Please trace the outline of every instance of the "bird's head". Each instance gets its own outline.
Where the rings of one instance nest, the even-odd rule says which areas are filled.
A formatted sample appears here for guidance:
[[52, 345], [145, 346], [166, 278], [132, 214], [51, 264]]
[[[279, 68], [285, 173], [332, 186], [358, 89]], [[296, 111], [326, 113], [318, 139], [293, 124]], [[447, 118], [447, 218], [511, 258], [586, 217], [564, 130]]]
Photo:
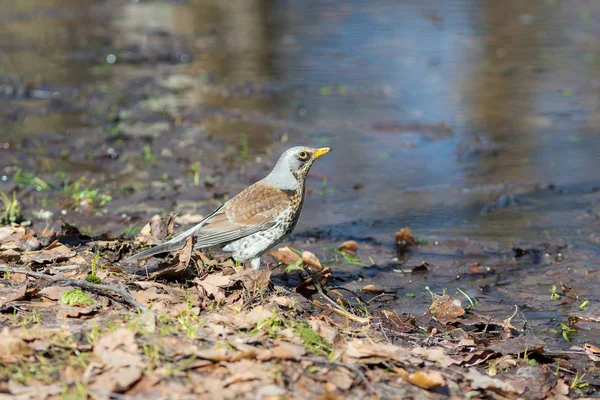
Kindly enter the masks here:
[[293, 190], [303, 183], [314, 161], [321, 156], [331, 151], [331, 148], [326, 147], [322, 148], [314, 148], [302, 146], [298, 146], [289, 149], [282, 154], [279, 159], [273, 170], [266, 179], [282, 190]]

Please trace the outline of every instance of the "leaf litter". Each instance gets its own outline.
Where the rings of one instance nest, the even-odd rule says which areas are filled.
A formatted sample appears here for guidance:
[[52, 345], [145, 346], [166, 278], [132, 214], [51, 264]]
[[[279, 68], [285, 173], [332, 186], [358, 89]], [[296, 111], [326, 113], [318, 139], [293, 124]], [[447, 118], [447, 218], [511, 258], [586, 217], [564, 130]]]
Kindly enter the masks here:
[[[297, 287], [274, 286], [271, 270], [253, 271], [225, 259], [194, 251], [192, 239], [171, 258], [149, 260], [139, 274], [121, 267], [117, 261], [126, 256], [127, 243], [107, 245], [95, 265], [101, 284], [71, 284], [84, 281], [91, 270], [94, 242], [74, 248], [63, 244], [61, 235], [45, 247], [34, 251], [20, 248], [17, 241], [27, 233], [31, 238], [41, 234], [15, 226], [0, 228], [0, 269], [5, 271], [0, 282], [0, 364], [0, 396], [53, 399], [68, 396], [80, 398], [107, 398], [124, 395], [151, 398], [350, 398], [547, 398], [562, 399], [596, 393], [599, 382], [589, 367], [596, 368], [600, 351], [592, 342], [570, 352], [551, 352], [544, 341], [529, 335], [508, 316], [501, 321], [464, 305], [459, 294], [432, 294], [431, 305], [413, 316], [360, 297], [386, 295], [375, 285], [362, 285], [362, 294], [328, 287], [333, 277], [327, 261], [308, 251], [297, 252], [285, 246], [270, 253], [284, 265], [298, 264], [300, 276]], [[133, 247], [148, 244], [172, 233], [172, 218], [165, 222], [156, 218], [142, 231]], [[407, 228], [395, 238], [402, 251], [417, 244]], [[359, 244], [349, 240], [336, 248], [356, 256]], [[570, 362], [570, 354], [580, 354], [589, 361], [585, 373], [576, 362]], [[80, 262], [72, 265], [71, 260], [78, 257]]]

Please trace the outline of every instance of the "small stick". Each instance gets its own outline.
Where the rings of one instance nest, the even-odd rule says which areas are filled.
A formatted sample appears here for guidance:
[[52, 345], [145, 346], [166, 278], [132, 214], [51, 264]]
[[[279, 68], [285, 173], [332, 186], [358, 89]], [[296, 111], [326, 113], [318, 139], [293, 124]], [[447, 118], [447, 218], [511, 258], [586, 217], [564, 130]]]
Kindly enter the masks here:
[[0, 272], [5, 272], [22, 274], [29, 276], [54, 282], [63, 282], [73, 286], [92, 291], [101, 293], [101, 294], [105, 295], [109, 292], [115, 293], [122, 297], [125, 303], [126, 303], [133, 307], [142, 311], [148, 311], [147, 307], [141, 304], [126, 290], [120, 287], [101, 284], [97, 284], [85, 281], [69, 278], [45, 274], [22, 269], [0, 266]]
[[307, 361], [320, 364], [332, 366], [343, 367], [356, 374], [369, 390], [375, 394], [381, 397], [381, 395], [373, 386], [369, 381], [362, 371], [358, 368], [352, 365], [340, 362], [327, 360], [315, 357], [310, 357], [302, 356], [295, 359], [302, 361]]

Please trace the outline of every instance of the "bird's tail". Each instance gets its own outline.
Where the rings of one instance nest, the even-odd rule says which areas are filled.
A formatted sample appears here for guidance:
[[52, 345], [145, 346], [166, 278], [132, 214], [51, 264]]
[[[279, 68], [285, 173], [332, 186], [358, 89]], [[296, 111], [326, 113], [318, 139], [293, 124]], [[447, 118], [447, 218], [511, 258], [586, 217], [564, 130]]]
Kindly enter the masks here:
[[166, 242], [138, 253], [124, 260], [124, 263], [129, 263], [136, 260], [143, 258], [152, 256], [156, 254], [164, 253], [179, 250], [184, 246], [186, 241], [188, 237], [194, 235], [201, 225], [199, 224], [186, 231], [179, 234]]

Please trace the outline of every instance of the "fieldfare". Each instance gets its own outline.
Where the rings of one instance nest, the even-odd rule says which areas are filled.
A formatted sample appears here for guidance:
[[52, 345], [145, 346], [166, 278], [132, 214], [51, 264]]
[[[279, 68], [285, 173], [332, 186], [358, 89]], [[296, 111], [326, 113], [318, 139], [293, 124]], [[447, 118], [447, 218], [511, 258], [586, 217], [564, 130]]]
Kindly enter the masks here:
[[182, 249], [188, 237], [196, 236], [195, 248], [200, 249], [220, 246], [238, 262], [250, 262], [252, 269], [261, 269], [260, 256], [284, 240], [293, 230], [299, 218], [304, 198], [306, 177], [314, 161], [332, 149], [328, 148], [293, 147], [284, 152], [271, 172], [263, 179], [250, 186], [226, 202], [189, 230], [181, 233], [164, 243], [136, 254], [124, 261], [127, 262], [161, 253]]

